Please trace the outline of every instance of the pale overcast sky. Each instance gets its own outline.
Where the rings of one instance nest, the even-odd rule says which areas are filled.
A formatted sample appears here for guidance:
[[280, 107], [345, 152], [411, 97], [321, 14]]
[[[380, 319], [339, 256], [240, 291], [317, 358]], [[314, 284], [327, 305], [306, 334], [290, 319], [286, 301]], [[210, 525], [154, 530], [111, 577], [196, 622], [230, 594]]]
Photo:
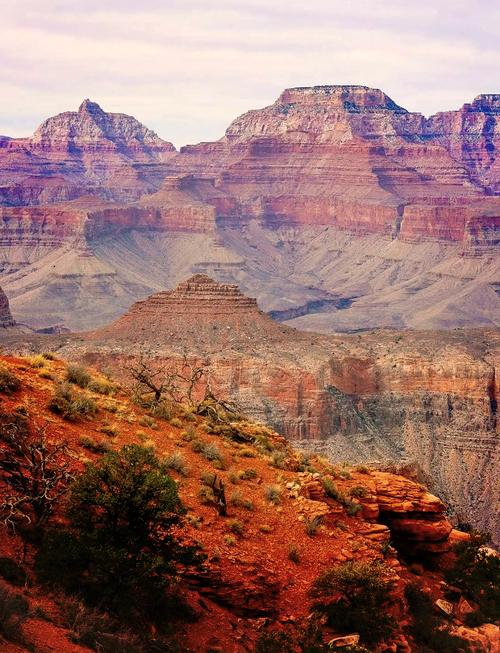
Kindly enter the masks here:
[[230, 121], [248, 109], [270, 105], [285, 87], [321, 84], [360, 84], [381, 88], [403, 107], [429, 115], [440, 110], [455, 109], [481, 93], [500, 92], [500, 2], [494, 0], [57, 0], [0, 0], [0, 135], [29, 136], [44, 118], [66, 110], [75, 110], [86, 96], [99, 103], [105, 110], [129, 113], [176, 145], [220, 138]]

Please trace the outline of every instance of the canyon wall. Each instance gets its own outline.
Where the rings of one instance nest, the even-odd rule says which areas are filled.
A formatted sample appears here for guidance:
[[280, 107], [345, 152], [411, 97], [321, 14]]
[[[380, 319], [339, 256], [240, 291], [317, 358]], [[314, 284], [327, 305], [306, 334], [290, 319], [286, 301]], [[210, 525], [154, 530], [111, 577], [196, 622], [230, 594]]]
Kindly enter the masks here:
[[[61, 321], [73, 329], [90, 328], [118, 316], [129, 304], [196, 272], [205, 272], [224, 282], [237, 283], [257, 297], [264, 310], [291, 316], [294, 326], [321, 331], [355, 330], [377, 326], [448, 328], [455, 326], [498, 326], [500, 309], [498, 162], [500, 96], [482, 95], [460, 109], [425, 117], [400, 107], [382, 91], [361, 86], [320, 86], [286, 89], [271, 106], [247, 112], [233, 121], [220, 141], [182, 147], [180, 153], [131, 116], [106, 112], [94, 102], [85, 99], [77, 111], [63, 113], [45, 121], [30, 139], [0, 138], [0, 264], [15, 316], [42, 327]], [[68, 262], [74, 250], [85, 253], [85, 262], [71, 284], [67, 284]], [[40, 314], [31, 308], [39, 298], [58, 295], [59, 305]], [[204, 240], [190, 234], [205, 234]]]

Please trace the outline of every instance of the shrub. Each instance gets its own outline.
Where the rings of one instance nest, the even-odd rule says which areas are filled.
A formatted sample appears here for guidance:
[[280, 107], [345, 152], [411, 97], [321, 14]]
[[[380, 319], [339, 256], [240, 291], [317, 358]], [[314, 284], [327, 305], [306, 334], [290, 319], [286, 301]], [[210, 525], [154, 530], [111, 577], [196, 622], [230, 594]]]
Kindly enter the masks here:
[[341, 503], [344, 499], [343, 494], [339, 491], [337, 487], [330, 477], [326, 476], [321, 478], [321, 483], [324, 490], [327, 496]]
[[46, 360], [52, 361], [57, 360], [56, 354], [53, 352], [47, 351], [49, 352], [44, 352], [40, 355]]
[[156, 421], [151, 417], [147, 415], [144, 415], [144, 416], [140, 418], [138, 422], [141, 426], [148, 427], [152, 429], [156, 429], [158, 425]]
[[350, 488], [348, 492], [350, 496], [358, 498], [363, 498], [369, 495], [367, 488], [366, 488], [362, 486], [355, 486], [351, 488]]
[[169, 420], [170, 425], [176, 428], [180, 428], [183, 426], [182, 422], [179, 418], [175, 417], [174, 417]]
[[281, 487], [277, 485], [270, 485], [265, 488], [264, 493], [266, 500], [276, 505], [280, 503], [281, 499], [282, 491]]
[[100, 609], [105, 609], [123, 617], [130, 618], [139, 613], [155, 619], [161, 611], [165, 593], [183, 570], [199, 563], [196, 548], [178, 542], [172, 530], [180, 524], [183, 508], [177, 492], [177, 485], [169, 476], [167, 467], [159, 460], [151, 449], [135, 445], [126, 445], [119, 451], [108, 452], [97, 464], [88, 464], [85, 471], [73, 484], [67, 512], [68, 527], [51, 530], [44, 540], [36, 559], [36, 571], [41, 581], [60, 586], [71, 593], [79, 592], [88, 603]]
[[97, 411], [97, 406], [94, 400], [89, 396], [82, 394], [74, 395], [72, 390], [69, 385], [64, 383], [57, 386], [54, 395], [49, 403], [49, 409], [53, 412], [70, 421], [76, 420], [80, 417], [92, 417]]
[[44, 355], [36, 355], [28, 359], [31, 367], [36, 369], [45, 367], [46, 365], [46, 361], [45, 357], [42, 356]]
[[253, 510], [253, 504], [251, 500], [244, 498], [242, 494], [239, 490], [235, 490], [231, 495], [230, 500], [231, 505], [249, 510]]
[[464, 646], [465, 642], [459, 637], [451, 634], [444, 624], [444, 617], [435, 613], [433, 602], [429, 595], [425, 593], [416, 582], [405, 586], [405, 597], [408, 603], [409, 611], [413, 619], [413, 623], [409, 629], [409, 633], [418, 645], [420, 650], [430, 653], [458, 653], [468, 649]]
[[0, 364], [0, 392], [6, 395], [11, 395], [16, 392], [21, 388], [21, 383], [17, 376], [16, 376], [4, 365]]
[[308, 517], [305, 518], [305, 528], [306, 534], [310, 537], [314, 537], [316, 534], [321, 524], [321, 516], [316, 516], [312, 518]]
[[184, 458], [180, 452], [175, 452], [165, 458], [165, 464], [168, 468], [177, 472], [183, 476], [189, 476], [189, 469], [186, 463]]
[[241, 537], [244, 533], [244, 523], [237, 519], [230, 519], [227, 523], [228, 528], [235, 534]]
[[114, 425], [104, 424], [100, 429], [101, 432], [107, 435], [112, 436], [117, 436], [119, 432], [118, 426]]
[[456, 559], [452, 567], [446, 572], [445, 579], [449, 583], [460, 588], [468, 598], [478, 603], [479, 609], [474, 618], [475, 623], [483, 623], [489, 621], [494, 622], [500, 620], [500, 558], [495, 555], [490, 555], [484, 548], [490, 538], [488, 534], [472, 533], [469, 541], [461, 542], [455, 548]]
[[1, 584], [0, 589], [0, 640], [3, 639], [20, 644], [25, 644], [25, 639], [23, 633], [22, 626], [28, 617], [29, 611], [29, 605], [25, 598]]
[[216, 445], [212, 443], [203, 444], [201, 450], [202, 455], [208, 460], [213, 461], [217, 461], [223, 463], [224, 461], [223, 457], [220, 451]]
[[82, 447], [94, 453], [98, 454], [102, 454], [107, 453], [110, 449], [110, 445], [103, 440], [97, 441], [88, 436], [83, 435], [79, 437], [79, 442]]
[[349, 516], [355, 516], [358, 512], [362, 510], [362, 505], [358, 503], [349, 501], [345, 503], [344, 504], [344, 505], [346, 512]]
[[79, 599], [71, 597], [66, 597], [60, 604], [60, 608], [64, 621], [64, 625], [74, 633], [72, 638], [75, 642], [91, 648], [100, 653], [142, 653], [144, 649], [138, 636], [128, 630], [123, 630], [118, 622], [105, 613], [89, 608]]
[[390, 600], [391, 582], [385, 579], [383, 565], [378, 562], [365, 562], [349, 561], [327, 570], [314, 581], [310, 594], [315, 600], [314, 609], [325, 615], [329, 626], [341, 632], [358, 632], [363, 642], [369, 645], [373, 645], [387, 638], [394, 628], [394, 623], [386, 608]]
[[270, 457], [269, 462], [270, 460], [270, 465], [279, 469], [283, 469], [285, 466], [285, 462], [287, 457], [285, 452], [281, 451], [273, 451]]
[[300, 555], [299, 550], [296, 544], [293, 543], [289, 545], [288, 552], [288, 559], [294, 563], [297, 564], [301, 563], [300, 562]]
[[109, 396], [113, 394], [116, 390], [116, 386], [111, 382], [107, 379], [99, 378], [95, 378], [90, 380], [87, 387], [91, 391], [100, 394]]
[[72, 477], [66, 455], [68, 449], [63, 441], [53, 445], [46, 436], [45, 428], [31, 425], [21, 408], [11, 413], [0, 413], [0, 477], [2, 488], [0, 495], [0, 519], [6, 526], [15, 530], [16, 526], [21, 524], [33, 533], [50, 518], [58, 502], [67, 489], [69, 481]]
[[80, 365], [68, 365], [66, 372], [66, 380], [70, 383], [77, 385], [82, 388], [87, 388], [91, 381], [91, 376], [87, 369]]
[[210, 505], [215, 503], [215, 495], [213, 489], [207, 485], [202, 485], [198, 493], [198, 496], [201, 503], [206, 505]]
[[248, 468], [244, 470], [239, 474], [239, 478], [242, 480], [251, 480], [255, 479], [258, 475], [256, 470], [252, 468]]

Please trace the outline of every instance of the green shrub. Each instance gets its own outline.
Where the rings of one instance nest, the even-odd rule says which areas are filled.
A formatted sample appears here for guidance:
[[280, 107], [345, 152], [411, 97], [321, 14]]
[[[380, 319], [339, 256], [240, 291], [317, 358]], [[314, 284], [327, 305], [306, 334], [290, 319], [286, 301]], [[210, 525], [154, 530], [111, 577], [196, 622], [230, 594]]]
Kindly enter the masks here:
[[66, 372], [66, 380], [70, 383], [74, 384], [82, 388], [87, 388], [91, 382], [92, 378], [90, 374], [86, 368], [80, 365], [68, 365]]
[[349, 561], [327, 570], [320, 575], [312, 585], [311, 595], [315, 600], [314, 609], [325, 615], [329, 626], [340, 632], [358, 632], [363, 642], [369, 645], [374, 645], [389, 637], [394, 627], [394, 623], [388, 612], [387, 607], [390, 602], [392, 583], [384, 578], [384, 566], [378, 562], [366, 562]]
[[343, 494], [339, 491], [337, 487], [330, 477], [326, 476], [321, 478], [321, 483], [324, 490], [327, 496], [341, 503], [343, 502], [344, 498]]
[[347, 501], [344, 505], [346, 512], [349, 516], [355, 516], [358, 512], [362, 510], [362, 505], [358, 503], [354, 502]]
[[270, 485], [265, 488], [264, 493], [266, 500], [275, 505], [279, 504], [281, 501], [282, 490], [280, 486], [276, 485]]
[[4, 365], [0, 363], [0, 392], [6, 395], [11, 395], [16, 392], [21, 388], [21, 383], [17, 376], [16, 376]]
[[368, 489], [362, 486], [353, 486], [355, 487], [350, 488], [348, 492], [348, 494], [352, 497], [360, 498], [364, 498], [369, 495]]
[[495, 622], [500, 620], [500, 558], [495, 555], [490, 555], [484, 548], [490, 539], [489, 534], [471, 533], [470, 540], [458, 544], [455, 549], [456, 558], [454, 564], [445, 574], [445, 579], [449, 584], [459, 587], [467, 597], [479, 605], [479, 609], [474, 618], [468, 617], [478, 624], [490, 621]]
[[95, 464], [88, 464], [85, 471], [72, 485], [67, 513], [68, 527], [54, 529], [47, 534], [36, 558], [36, 571], [40, 581], [61, 587], [71, 593], [79, 593], [87, 603], [129, 619], [140, 614], [154, 620], [163, 609], [165, 594], [183, 570], [197, 564], [199, 559], [195, 548], [178, 542], [172, 531], [180, 524], [183, 508], [177, 492], [177, 485], [168, 475], [168, 468], [159, 460], [151, 449], [135, 445], [126, 445], [120, 450], [107, 453]]

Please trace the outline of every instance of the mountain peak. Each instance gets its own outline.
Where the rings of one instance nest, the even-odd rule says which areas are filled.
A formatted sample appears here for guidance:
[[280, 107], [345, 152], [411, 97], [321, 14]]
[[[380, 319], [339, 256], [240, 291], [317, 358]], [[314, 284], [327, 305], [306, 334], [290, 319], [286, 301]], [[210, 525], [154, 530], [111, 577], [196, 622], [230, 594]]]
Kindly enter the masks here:
[[98, 103], [94, 102], [87, 98], [83, 100], [79, 107], [78, 112], [80, 114], [84, 113], [93, 114], [101, 114], [101, 115], [105, 113]]

